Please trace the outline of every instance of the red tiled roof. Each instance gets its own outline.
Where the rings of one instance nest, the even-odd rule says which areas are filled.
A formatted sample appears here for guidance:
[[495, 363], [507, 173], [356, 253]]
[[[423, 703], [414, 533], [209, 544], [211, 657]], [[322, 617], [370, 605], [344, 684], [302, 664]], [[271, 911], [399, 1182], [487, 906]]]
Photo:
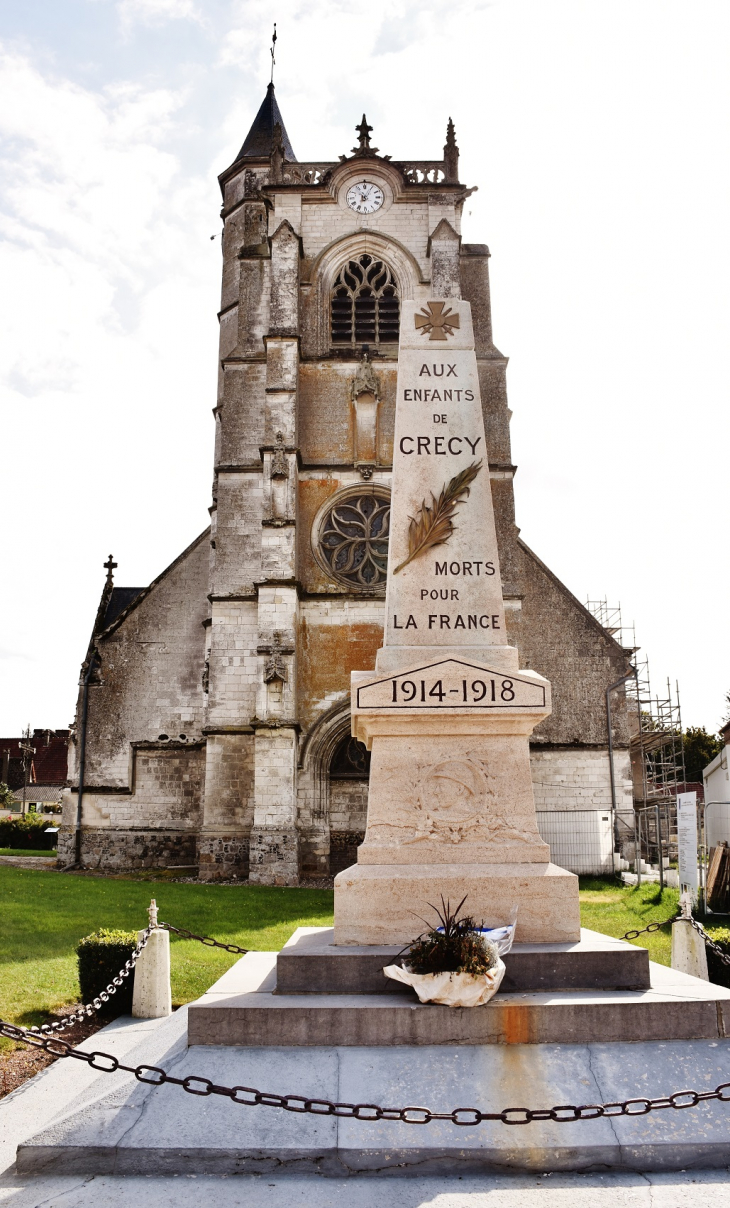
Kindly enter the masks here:
[[[29, 777], [29, 782], [47, 785], [63, 785], [67, 778], [68, 738], [69, 730], [45, 730], [35, 729], [29, 743], [35, 750], [32, 760], [32, 766]], [[26, 741], [22, 736], [11, 738], [0, 738], [0, 762], [6, 751], [10, 757], [8, 772], [8, 783], [11, 788], [17, 788], [23, 784], [22, 755], [19, 744]]]

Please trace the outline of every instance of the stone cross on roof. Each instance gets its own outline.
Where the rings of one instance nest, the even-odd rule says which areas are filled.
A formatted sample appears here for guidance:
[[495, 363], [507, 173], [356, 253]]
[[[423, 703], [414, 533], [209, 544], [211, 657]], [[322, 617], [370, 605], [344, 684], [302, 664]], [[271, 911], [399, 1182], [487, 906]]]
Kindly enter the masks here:
[[358, 146], [352, 149], [354, 156], [366, 157], [375, 156], [379, 149], [371, 146], [370, 137], [373, 127], [367, 123], [366, 115], [363, 114], [361, 123], [355, 127], [358, 133]]

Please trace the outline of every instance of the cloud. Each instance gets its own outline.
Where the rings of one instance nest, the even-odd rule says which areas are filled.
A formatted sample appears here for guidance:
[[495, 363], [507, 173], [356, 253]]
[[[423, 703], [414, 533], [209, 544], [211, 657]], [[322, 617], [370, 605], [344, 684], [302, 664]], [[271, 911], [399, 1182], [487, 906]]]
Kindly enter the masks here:
[[209, 491], [210, 408], [215, 399], [215, 325], [220, 249], [209, 240], [219, 202], [214, 178], [198, 168], [183, 172], [180, 157], [191, 129], [185, 110], [187, 92], [125, 83], [95, 90], [39, 71], [31, 60], [0, 47], [0, 331], [0, 376], [4, 448], [9, 451], [3, 471], [3, 498], [44, 552], [25, 559], [21, 592], [5, 593], [3, 627], [21, 650], [34, 650], [34, 662], [13, 676], [14, 690], [2, 705], [10, 715], [36, 716], [39, 706], [60, 725], [67, 719], [99, 592], [104, 558], [112, 546], [120, 563], [120, 581], [147, 582], [204, 528]]
[[150, 27], [159, 26], [174, 20], [185, 20], [204, 25], [204, 16], [192, 0], [119, 0], [117, 9], [123, 31], [128, 33], [135, 24]]

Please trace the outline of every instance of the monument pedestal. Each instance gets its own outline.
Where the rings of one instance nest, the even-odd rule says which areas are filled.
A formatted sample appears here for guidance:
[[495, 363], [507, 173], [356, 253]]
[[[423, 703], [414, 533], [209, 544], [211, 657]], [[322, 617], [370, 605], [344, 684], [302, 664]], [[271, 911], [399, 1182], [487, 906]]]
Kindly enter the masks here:
[[580, 924], [575, 876], [547, 861], [540, 864], [418, 864], [355, 865], [338, 874], [335, 880], [335, 941], [336, 945], [406, 944], [438, 922], [428, 903], [439, 905], [441, 896], [454, 907], [466, 896], [464, 908], [486, 926], [502, 926], [516, 906], [518, 924], [516, 933], [520, 941], [528, 943], [564, 943], [579, 940]]
[[394, 674], [352, 673], [352, 732], [372, 751], [367, 830], [355, 864], [336, 876], [334, 942], [338, 945], [404, 945], [438, 921], [430, 905], [440, 906], [442, 897], [454, 907], [466, 897], [464, 911], [486, 926], [501, 926], [517, 916], [517, 942], [564, 943], [580, 939], [578, 877], [550, 863], [549, 849], [537, 830], [529, 756], [528, 734], [550, 713], [550, 684], [534, 672], [499, 671], [461, 656], [403, 668], [404, 650], [400, 651], [402, 669]]

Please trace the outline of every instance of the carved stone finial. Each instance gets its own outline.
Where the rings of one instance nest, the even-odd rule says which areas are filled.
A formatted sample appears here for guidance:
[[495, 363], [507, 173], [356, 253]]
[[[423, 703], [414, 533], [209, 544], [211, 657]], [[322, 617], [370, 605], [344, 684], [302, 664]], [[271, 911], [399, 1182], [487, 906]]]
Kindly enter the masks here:
[[281, 635], [278, 631], [273, 633], [273, 639], [269, 657], [266, 661], [264, 669], [264, 682], [268, 684], [277, 681], [282, 683], [287, 682], [287, 672], [282, 655]]
[[283, 478], [285, 479], [289, 477], [289, 470], [288, 461], [284, 447], [284, 440], [282, 432], [277, 432], [276, 437], [277, 446], [274, 450], [272, 456], [270, 473], [272, 478]]
[[366, 115], [364, 113], [361, 123], [355, 127], [358, 133], [358, 146], [352, 149], [353, 155], [357, 157], [371, 157], [376, 155], [379, 149], [371, 146], [370, 137], [373, 127], [367, 123]]
[[155, 899], [152, 898], [148, 909], [149, 925], [150, 928], [156, 928], [158, 925], [158, 910]]
[[283, 133], [281, 123], [277, 122], [274, 124], [272, 148], [270, 155], [270, 180], [274, 183], [280, 183], [283, 178], [283, 166], [285, 159], [285, 151], [283, 137]]
[[450, 117], [447, 126], [446, 142], [444, 148], [444, 157], [445, 179], [445, 183], [458, 183], [458, 175], [459, 151], [456, 143], [454, 123]]
[[113, 581], [113, 570], [117, 568], [118, 564], [113, 559], [113, 557], [110, 553], [108, 560], [104, 563], [104, 567], [107, 571], [107, 582], [110, 583]]
[[360, 395], [367, 393], [372, 394], [378, 400], [380, 396], [380, 382], [369, 359], [367, 346], [363, 347], [363, 357], [356, 374], [352, 380], [351, 393], [352, 399], [356, 400]]

